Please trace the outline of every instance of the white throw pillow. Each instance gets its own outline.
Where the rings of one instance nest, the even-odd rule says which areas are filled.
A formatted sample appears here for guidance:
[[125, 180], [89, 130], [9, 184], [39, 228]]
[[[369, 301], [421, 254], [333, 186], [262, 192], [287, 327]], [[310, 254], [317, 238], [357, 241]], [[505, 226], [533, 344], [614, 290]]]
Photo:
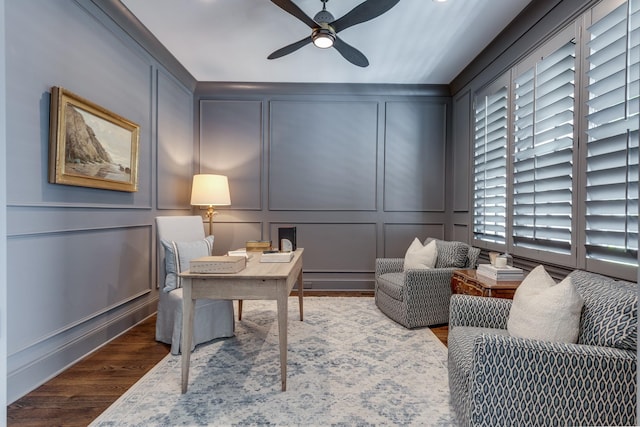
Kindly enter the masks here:
[[214, 238], [211, 234], [202, 240], [185, 242], [181, 242], [162, 240], [161, 241], [165, 251], [165, 281], [164, 292], [168, 292], [181, 287], [181, 279], [178, 274], [189, 269], [191, 260], [203, 256], [210, 256], [212, 253]]
[[581, 313], [584, 301], [569, 277], [556, 284], [552, 277], [545, 271], [544, 266], [540, 265], [530, 272], [517, 289], [515, 293], [507, 324], [507, 329], [510, 335], [516, 337], [568, 343], [577, 343]]
[[425, 246], [423, 246], [419, 239], [416, 237], [406, 252], [404, 259], [404, 270], [413, 269], [428, 269], [434, 267], [437, 259], [437, 249], [435, 240], [430, 242]]

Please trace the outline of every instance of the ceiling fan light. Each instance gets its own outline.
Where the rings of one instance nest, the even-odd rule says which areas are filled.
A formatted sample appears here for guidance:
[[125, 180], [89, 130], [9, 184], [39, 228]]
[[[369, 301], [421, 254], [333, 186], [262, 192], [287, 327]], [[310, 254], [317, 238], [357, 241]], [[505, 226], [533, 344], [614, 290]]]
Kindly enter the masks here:
[[332, 47], [335, 40], [335, 35], [330, 29], [326, 28], [318, 28], [313, 31], [312, 38], [313, 42], [316, 47], [325, 49]]

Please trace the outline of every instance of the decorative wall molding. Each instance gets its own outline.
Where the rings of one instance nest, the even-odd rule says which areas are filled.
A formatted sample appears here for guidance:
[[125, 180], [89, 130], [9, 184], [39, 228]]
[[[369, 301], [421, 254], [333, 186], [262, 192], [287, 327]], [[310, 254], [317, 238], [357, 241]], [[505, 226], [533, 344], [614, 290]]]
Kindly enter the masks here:
[[195, 92], [195, 99], [205, 99], [209, 97], [238, 99], [243, 97], [258, 98], [270, 95], [299, 95], [303, 97], [316, 96], [377, 96], [442, 97], [450, 97], [449, 85], [412, 85], [390, 84], [366, 84], [332, 83], [317, 84], [313, 83], [277, 83], [255, 82], [197, 82]]

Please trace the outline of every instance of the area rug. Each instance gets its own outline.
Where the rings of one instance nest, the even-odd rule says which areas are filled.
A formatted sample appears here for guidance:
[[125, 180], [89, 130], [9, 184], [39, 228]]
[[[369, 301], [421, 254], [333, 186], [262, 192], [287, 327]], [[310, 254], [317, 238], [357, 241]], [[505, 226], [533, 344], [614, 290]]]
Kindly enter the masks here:
[[299, 321], [298, 298], [289, 298], [287, 392], [281, 392], [276, 302], [272, 301], [244, 301], [243, 321], [236, 321], [236, 337], [214, 341], [198, 346], [192, 354], [188, 391], [183, 396], [180, 389], [181, 378], [180, 357], [169, 355], [156, 366], [93, 422], [91, 426], [219, 426], [242, 425], [295, 426], [376, 426], [393, 425], [446, 426], [453, 425], [450, 407], [446, 363], [447, 349], [428, 328], [409, 330], [395, 323], [379, 311], [371, 297], [307, 297], [304, 301], [304, 322]]

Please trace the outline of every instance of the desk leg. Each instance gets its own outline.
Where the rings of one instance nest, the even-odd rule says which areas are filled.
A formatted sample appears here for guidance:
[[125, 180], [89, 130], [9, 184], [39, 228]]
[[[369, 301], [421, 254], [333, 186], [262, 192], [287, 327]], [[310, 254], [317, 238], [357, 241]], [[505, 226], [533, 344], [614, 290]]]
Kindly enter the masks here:
[[279, 334], [279, 342], [281, 373], [281, 377], [282, 391], [286, 391], [286, 381], [287, 359], [287, 352], [288, 346], [287, 342], [288, 316], [288, 299], [286, 283], [281, 283], [282, 287], [277, 296], [277, 310]]
[[183, 315], [181, 345], [180, 347], [181, 353], [182, 385], [182, 394], [186, 393], [188, 384], [190, 358], [192, 342], [193, 325], [194, 315], [194, 302], [192, 298], [192, 280], [185, 278], [183, 281]]
[[301, 268], [298, 278], [298, 293], [299, 303], [300, 321], [303, 321], [303, 296], [304, 292], [303, 287], [303, 272]]

